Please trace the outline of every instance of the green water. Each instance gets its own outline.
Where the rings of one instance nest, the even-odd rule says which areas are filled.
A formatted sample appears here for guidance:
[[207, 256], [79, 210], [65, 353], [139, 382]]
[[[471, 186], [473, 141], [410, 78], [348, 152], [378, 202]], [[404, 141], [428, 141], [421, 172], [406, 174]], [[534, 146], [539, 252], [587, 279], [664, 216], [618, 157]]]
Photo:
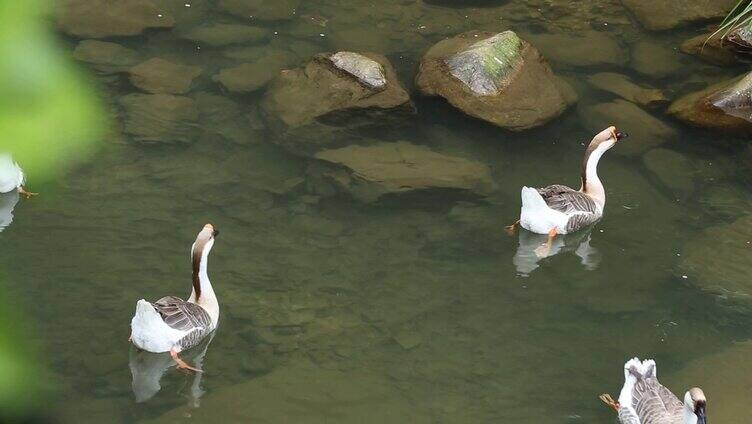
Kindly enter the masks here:
[[[663, 382], [682, 394], [674, 375], [690, 362], [724, 350], [752, 335], [752, 311], [745, 303], [724, 299], [702, 289], [692, 274], [683, 278], [679, 266], [684, 243], [709, 226], [726, 224], [747, 213], [750, 196], [741, 140], [688, 128], [665, 117], [661, 108], [648, 111], [674, 128], [678, 136], [660, 146], [685, 156], [694, 171], [680, 192], [647, 168], [641, 156], [608, 152], [598, 170], [607, 190], [606, 216], [590, 232], [591, 270], [571, 250], [543, 260], [531, 272], [520, 272], [514, 262], [521, 236], [508, 237], [502, 228], [518, 215], [521, 185], [576, 184], [584, 142], [593, 137], [574, 108], [543, 128], [514, 134], [463, 116], [441, 100], [419, 98], [411, 84], [421, 53], [443, 37], [471, 29], [519, 31], [521, 35], [598, 29], [616, 38], [628, 57], [630, 46], [639, 40], [674, 47], [697, 32], [698, 26], [652, 35], [638, 28], [617, 1], [565, 2], [474, 2], [475, 7], [450, 8], [460, 2], [388, 2], [316, 0], [303, 3], [290, 21], [254, 22], [277, 33], [255, 47], [291, 51], [298, 63], [315, 52], [348, 49], [385, 53], [412, 94], [418, 113], [408, 125], [387, 135], [491, 165], [496, 190], [485, 200], [443, 192], [395, 197], [367, 206], [344, 194], [331, 197], [312, 195], [306, 183], [307, 160], [273, 144], [275, 134], [260, 121], [237, 142], [218, 135], [218, 128], [243, 131], [264, 90], [242, 95], [228, 94], [207, 76], [242, 61], [226, 57], [224, 51], [240, 47], [200, 47], [175, 35], [177, 30], [208, 22], [241, 22], [206, 2], [165, 6], [177, 19], [176, 29], [113, 40], [145, 54], [202, 66], [205, 72], [187, 96], [209, 93], [233, 99], [238, 110], [224, 122], [203, 114], [187, 145], [144, 144], [114, 135], [95, 158], [48, 187], [30, 186], [42, 195], [16, 205], [14, 223], [1, 234], [0, 264], [9, 271], [10, 293], [31, 319], [30, 340], [37, 344], [55, 396], [49, 410], [63, 422], [166, 422], [182, 417], [230, 422], [245, 416], [260, 422], [594, 423], [615, 419], [596, 397], [605, 391], [617, 394], [622, 382], [621, 364], [630, 356], [656, 357]], [[209, 272], [221, 305], [220, 326], [203, 357], [201, 380], [169, 368], [161, 379], [161, 390], [146, 401], [136, 402], [129, 362], [157, 363], [165, 358], [136, 353], [127, 341], [135, 301], [170, 295], [187, 296], [190, 289], [189, 247], [207, 220], [219, 227], [220, 235], [210, 258]], [[587, 86], [585, 77], [599, 71], [616, 71], [678, 95], [740, 72], [740, 68], [710, 66], [686, 55], [675, 75], [650, 80], [619, 64], [576, 67], [552, 63], [553, 69], [577, 88], [581, 105], [609, 101], [615, 97]], [[119, 121], [118, 97], [136, 91], [123, 76], [92, 77]], [[326, 18], [326, 27], [311, 23], [310, 15]], [[561, 49], [583, 49], [587, 46], [560, 45]], [[199, 347], [185, 357], [194, 362]], [[77, 40], [63, 38], [71, 49]]]

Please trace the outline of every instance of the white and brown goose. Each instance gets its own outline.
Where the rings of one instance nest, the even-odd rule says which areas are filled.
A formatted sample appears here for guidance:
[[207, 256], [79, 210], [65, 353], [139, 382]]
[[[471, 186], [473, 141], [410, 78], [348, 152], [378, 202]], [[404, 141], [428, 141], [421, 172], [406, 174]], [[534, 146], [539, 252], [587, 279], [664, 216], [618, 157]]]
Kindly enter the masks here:
[[601, 400], [616, 411], [621, 424], [707, 424], [706, 411], [706, 397], [700, 388], [692, 388], [686, 392], [682, 401], [658, 381], [657, 376], [656, 363], [652, 360], [641, 361], [637, 358], [633, 358], [624, 365], [625, 382], [621, 391], [618, 402], [614, 401], [610, 395], [604, 394], [600, 396]]
[[201, 371], [183, 362], [178, 355], [181, 351], [194, 347], [217, 327], [219, 316], [219, 305], [207, 273], [208, 256], [214, 244], [218, 232], [212, 224], [206, 224], [199, 233], [191, 249], [193, 284], [191, 294], [187, 300], [172, 296], [166, 296], [152, 303], [142, 299], [137, 302], [135, 314], [131, 322], [131, 340], [136, 347], [146, 351], [156, 353], [169, 352], [179, 368]]
[[[597, 165], [603, 154], [628, 135], [617, 131], [613, 125], [596, 135], [588, 145], [583, 158], [581, 168], [581, 188], [577, 190], [564, 185], [556, 184], [541, 188], [523, 187], [521, 191], [522, 206], [519, 220], [506, 228], [509, 233], [513, 232], [515, 226], [519, 224], [525, 229], [535, 233], [548, 235], [548, 241], [542, 248], [549, 249], [556, 235], [571, 233], [584, 228], [596, 222], [602, 217], [605, 205], [605, 189], [597, 174]], [[546, 252], [540, 252], [544, 257]]]

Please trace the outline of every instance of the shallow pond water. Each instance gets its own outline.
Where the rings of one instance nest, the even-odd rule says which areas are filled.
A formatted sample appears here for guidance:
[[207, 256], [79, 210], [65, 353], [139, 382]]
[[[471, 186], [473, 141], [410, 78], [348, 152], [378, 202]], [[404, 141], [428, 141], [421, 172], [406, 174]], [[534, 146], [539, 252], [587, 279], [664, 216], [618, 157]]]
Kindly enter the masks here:
[[[749, 299], [720, 295], [681, 265], [686, 243], [708, 228], [727, 225], [749, 213], [751, 194], [742, 139], [691, 129], [665, 116], [663, 108], [645, 109], [675, 132], [656, 152], [608, 152], [599, 168], [608, 196], [605, 218], [587, 233], [568, 239], [558, 254], [540, 261], [531, 260], [529, 234], [507, 236], [502, 228], [518, 215], [521, 185], [577, 184], [580, 158], [593, 130], [613, 123], [623, 130], [652, 136], [639, 120], [586, 123], [592, 109], [617, 97], [593, 87], [586, 79], [599, 72], [617, 72], [676, 96], [742, 72], [744, 67], [717, 67], [678, 53], [669, 75], [646, 75], [633, 69], [630, 50], [639, 42], [675, 49], [681, 41], [700, 33], [701, 24], [659, 34], [644, 31], [618, 1], [475, 1], [470, 8], [453, 1], [314, 1], [301, 2], [289, 19], [251, 21], [269, 32], [257, 39], [217, 46], [184, 38], [193, 27], [214, 23], [249, 23], [212, 2], [155, 2], [175, 19], [175, 29], [108, 39], [136, 51], [141, 58], [160, 57], [203, 69], [187, 95], [202, 105], [195, 125], [178, 133], [183, 143], [138, 142], [128, 133], [111, 137], [97, 156], [50, 187], [33, 187], [41, 196], [16, 204], [14, 221], [1, 235], [0, 261], [12, 282], [9, 291], [28, 312], [56, 395], [51, 410], [65, 422], [171, 422], [183, 419], [270, 422], [592, 423], [613, 421], [613, 413], [596, 399], [603, 392], [617, 393], [622, 383], [621, 365], [629, 356], [656, 357], [664, 384], [683, 394], [678, 372], [751, 337]], [[319, 196], [306, 181], [309, 159], [280, 148], [256, 111], [264, 89], [230, 93], [210, 77], [222, 69], [276, 55], [285, 58], [268, 69], [271, 76], [318, 52], [344, 49], [379, 52], [390, 58], [418, 111], [403, 127], [385, 132], [363, 130], [368, 139], [409, 140], [441, 152], [489, 164], [495, 188], [487, 199], [443, 191], [388, 197], [366, 205], [345, 194]], [[580, 103], [542, 128], [514, 134], [467, 117], [442, 101], [418, 97], [412, 82], [420, 55], [441, 38], [472, 29], [497, 31], [511, 28], [530, 39], [550, 60], [554, 71], [575, 86]], [[202, 223], [212, 221], [221, 232], [210, 258], [210, 275], [222, 307], [220, 326], [210, 343], [185, 354], [189, 361], [199, 361], [205, 372], [199, 376], [178, 373], [163, 356], [138, 353], [126, 342], [136, 299], [188, 294], [190, 287], [189, 247]], [[121, 73], [92, 75], [121, 130], [125, 115], [118, 98], [137, 91]], [[566, 57], [596, 55], [615, 46], [616, 59], [572, 64]], [[614, 45], [579, 45], [567, 37], [585, 33], [609, 39]], [[71, 52], [80, 39], [62, 35]], [[269, 3], [270, 10], [294, 2]], [[752, 272], [752, 262], [737, 265]]]

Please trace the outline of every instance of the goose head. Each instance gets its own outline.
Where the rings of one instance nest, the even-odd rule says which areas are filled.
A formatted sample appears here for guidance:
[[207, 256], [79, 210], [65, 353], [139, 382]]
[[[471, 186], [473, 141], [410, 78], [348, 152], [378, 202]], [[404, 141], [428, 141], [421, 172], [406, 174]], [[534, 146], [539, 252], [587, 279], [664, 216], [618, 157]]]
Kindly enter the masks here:
[[218, 236], [219, 232], [211, 223], [207, 223], [198, 234], [196, 239], [191, 248], [191, 252], [192, 256], [200, 256], [204, 253], [208, 253], [213, 246], [215, 238]]
[[706, 399], [703, 391], [699, 388], [695, 387], [686, 392], [684, 398], [684, 409], [685, 423], [690, 424], [707, 424], [706, 411]]
[[610, 126], [594, 136], [588, 147], [588, 151], [601, 150], [606, 151], [628, 136], [626, 133], [618, 131], [615, 126]]

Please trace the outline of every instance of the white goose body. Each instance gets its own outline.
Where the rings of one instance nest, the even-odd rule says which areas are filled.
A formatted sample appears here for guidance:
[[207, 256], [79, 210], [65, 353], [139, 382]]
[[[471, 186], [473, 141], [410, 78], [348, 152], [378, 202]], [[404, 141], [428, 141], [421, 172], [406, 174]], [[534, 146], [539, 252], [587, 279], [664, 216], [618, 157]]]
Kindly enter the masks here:
[[583, 159], [581, 176], [582, 184], [580, 189], [576, 190], [563, 185], [552, 185], [542, 188], [523, 187], [521, 193], [521, 200], [520, 225], [527, 230], [539, 234], [567, 234], [581, 229], [598, 221], [603, 215], [605, 204], [605, 190], [597, 174], [597, 165], [603, 154], [625, 135], [619, 132], [612, 126], [596, 135], [590, 143]]
[[706, 402], [704, 393], [698, 388], [693, 388], [686, 392], [683, 401], [658, 382], [656, 365], [653, 360], [640, 361], [637, 357], [625, 362], [624, 369], [625, 381], [617, 403], [612, 400], [609, 395], [602, 395], [601, 399], [617, 411], [620, 424], [707, 424], [705, 412]]
[[22, 187], [25, 181], [25, 176], [22, 170], [18, 164], [14, 162], [11, 156], [6, 154], [0, 154], [0, 193], [8, 193], [16, 190]]
[[142, 299], [137, 302], [135, 314], [131, 322], [131, 341], [140, 349], [153, 353], [170, 352], [180, 366], [182, 361], [177, 358], [177, 353], [195, 346], [217, 327], [219, 318], [219, 307], [217, 299], [208, 277], [207, 268], [208, 256], [214, 244], [214, 238], [217, 233], [211, 224], [207, 224], [199, 234], [191, 249], [193, 266], [193, 288], [187, 301], [174, 296], [166, 296], [152, 303]]

